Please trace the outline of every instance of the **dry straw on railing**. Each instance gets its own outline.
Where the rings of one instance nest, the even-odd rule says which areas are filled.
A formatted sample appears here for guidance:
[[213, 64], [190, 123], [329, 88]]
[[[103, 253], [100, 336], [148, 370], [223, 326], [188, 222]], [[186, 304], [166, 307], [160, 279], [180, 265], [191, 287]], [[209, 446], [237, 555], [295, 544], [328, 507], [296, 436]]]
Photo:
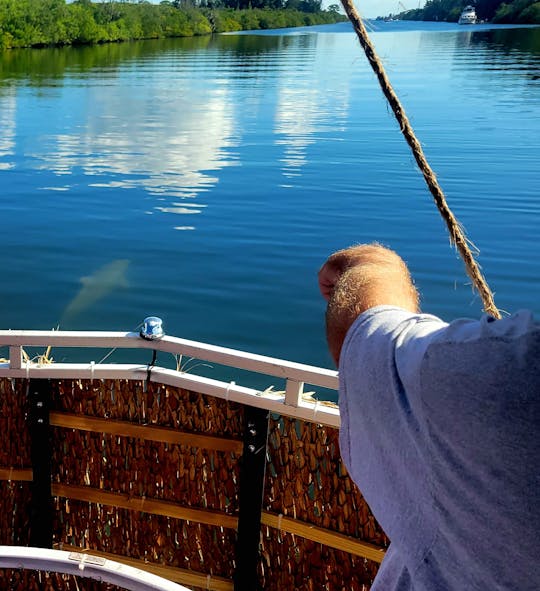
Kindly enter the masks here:
[[[122, 381], [51, 381], [53, 445], [54, 540], [58, 547], [86, 548], [117, 560], [125, 560], [195, 589], [232, 590], [239, 509], [239, 484], [245, 407], [235, 403], [161, 385]], [[336, 429], [275, 415], [270, 421], [265, 488], [263, 503], [259, 572], [260, 587], [269, 590], [359, 590], [369, 588], [388, 543], [360, 494], [347, 475], [339, 456]], [[26, 380], [5, 380], [0, 380], [5, 427], [0, 436], [3, 451], [0, 476], [5, 479], [11, 470], [30, 469], [29, 438], [25, 417]], [[2, 482], [2, 542], [24, 544], [29, 540], [24, 528], [28, 523], [28, 482]], [[50, 589], [61, 589], [55, 582]], [[16, 435], [8, 431], [14, 426]]]

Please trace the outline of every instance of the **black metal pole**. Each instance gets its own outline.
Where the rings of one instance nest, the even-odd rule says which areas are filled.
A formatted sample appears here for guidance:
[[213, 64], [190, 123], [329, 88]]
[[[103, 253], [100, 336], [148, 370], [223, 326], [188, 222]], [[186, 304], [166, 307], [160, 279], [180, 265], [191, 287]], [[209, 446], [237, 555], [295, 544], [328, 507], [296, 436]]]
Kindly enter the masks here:
[[53, 540], [53, 506], [51, 490], [51, 457], [52, 453], [49, 414], [51, 402], [51, 388], [48, 380], [30, 380], [28, 393], [29, 411], [29, 422], [31, 442], [31, 458], [33, 475], [30, 514], [30, 534], [29, 545], [34, 547], [47, 548], [52, 548]]
[[260, 555], [261, 520], [265, 473], [268, 432], [269, 410], [245, 406], [245, 420], [244, 447], [240, 471], [239, 494], [239, 514], [236, 551], [236, 569], [234, 577], [234, 591], [255, 591], [260, 588], [257, 571]]

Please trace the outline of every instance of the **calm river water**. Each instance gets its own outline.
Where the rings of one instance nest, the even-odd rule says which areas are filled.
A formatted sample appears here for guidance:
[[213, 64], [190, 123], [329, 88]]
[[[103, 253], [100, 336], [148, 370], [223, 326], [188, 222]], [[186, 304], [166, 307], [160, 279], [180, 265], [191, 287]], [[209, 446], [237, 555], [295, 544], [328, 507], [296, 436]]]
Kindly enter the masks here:
[[[409, 263], [423, 295], [423, 308], [446, 318], [478, 315], [481, 309], [434, 205], [348, 23], [307, 29], [78, 48], [10, 51], [0, 55], [0, 163], [3, 278], [0, 284], [0, 327], [133, 330], [147, 314], [162, 316], [168, 334], [330, 367], [323, 334], [323, 305], [316, 286], [316, 271], [330, 251], [357, 242], [377, 240], [398, 250]], [[540, 313], [540, 145], [540, 28], [497, 28], [415, 23], [372, 23], [372, 37], [452, 207], [480, 251], [480, 261], [500, 307], [510, 312], [526, 306]]]

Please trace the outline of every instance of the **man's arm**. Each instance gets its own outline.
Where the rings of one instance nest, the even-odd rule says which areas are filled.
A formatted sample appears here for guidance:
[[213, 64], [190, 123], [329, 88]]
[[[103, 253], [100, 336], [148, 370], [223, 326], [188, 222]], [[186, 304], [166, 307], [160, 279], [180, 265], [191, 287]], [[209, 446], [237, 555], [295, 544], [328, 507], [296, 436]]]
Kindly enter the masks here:
[[418, 295], [404, 261], [395, 252], [376, 244], [356, 246], [339, 251], [330, 256], [320, 270], [318, 276], [321, 293], [328, 302], [326, 317], [326, 328], [328, 345], [334, 361], [338, 366], [342, 346], [347, 332], [358, 316], [370, 308], [381, 305], [393, 305], [412, 312], [418, 312]]

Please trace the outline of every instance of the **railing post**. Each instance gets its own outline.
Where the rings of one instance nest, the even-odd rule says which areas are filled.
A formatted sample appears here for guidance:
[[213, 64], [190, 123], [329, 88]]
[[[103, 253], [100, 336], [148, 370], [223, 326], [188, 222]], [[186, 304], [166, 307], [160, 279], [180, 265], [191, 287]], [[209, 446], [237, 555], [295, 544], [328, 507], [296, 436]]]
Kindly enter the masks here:
[[29, 411], [29, 429], [31, 440], [31, 458], [33, 475], [30, 517], [30, 547], [52, 548], [53, 540], [53, 508], [51, 488], [51, 458], [52, 452], [49, 416], [51, 401], [51, 390], [49, 380], [30, 380], [28, 393]]
[[286, 384], [285, 400], [285, 404], [291, 406], [298, 407], [301, 401], [302, 394], [303, 392], [304, 382], [302, 382], [290, 379], [287, 379]]
[[261, 519], [266, 463], [269, 414], [269, 410], [246, 406], [244, 407], [245, 419], [244, 444], [243, 455], [241, 461], [239, 491], [239, 514], [236, 551], [236, 569], [234, 577], [234, 591], [256, 591], [260, 589], [257, 570], [260, 558]]
[[22, 369], [22, 346], [9, 346], [9, 365], [10, 369]]

